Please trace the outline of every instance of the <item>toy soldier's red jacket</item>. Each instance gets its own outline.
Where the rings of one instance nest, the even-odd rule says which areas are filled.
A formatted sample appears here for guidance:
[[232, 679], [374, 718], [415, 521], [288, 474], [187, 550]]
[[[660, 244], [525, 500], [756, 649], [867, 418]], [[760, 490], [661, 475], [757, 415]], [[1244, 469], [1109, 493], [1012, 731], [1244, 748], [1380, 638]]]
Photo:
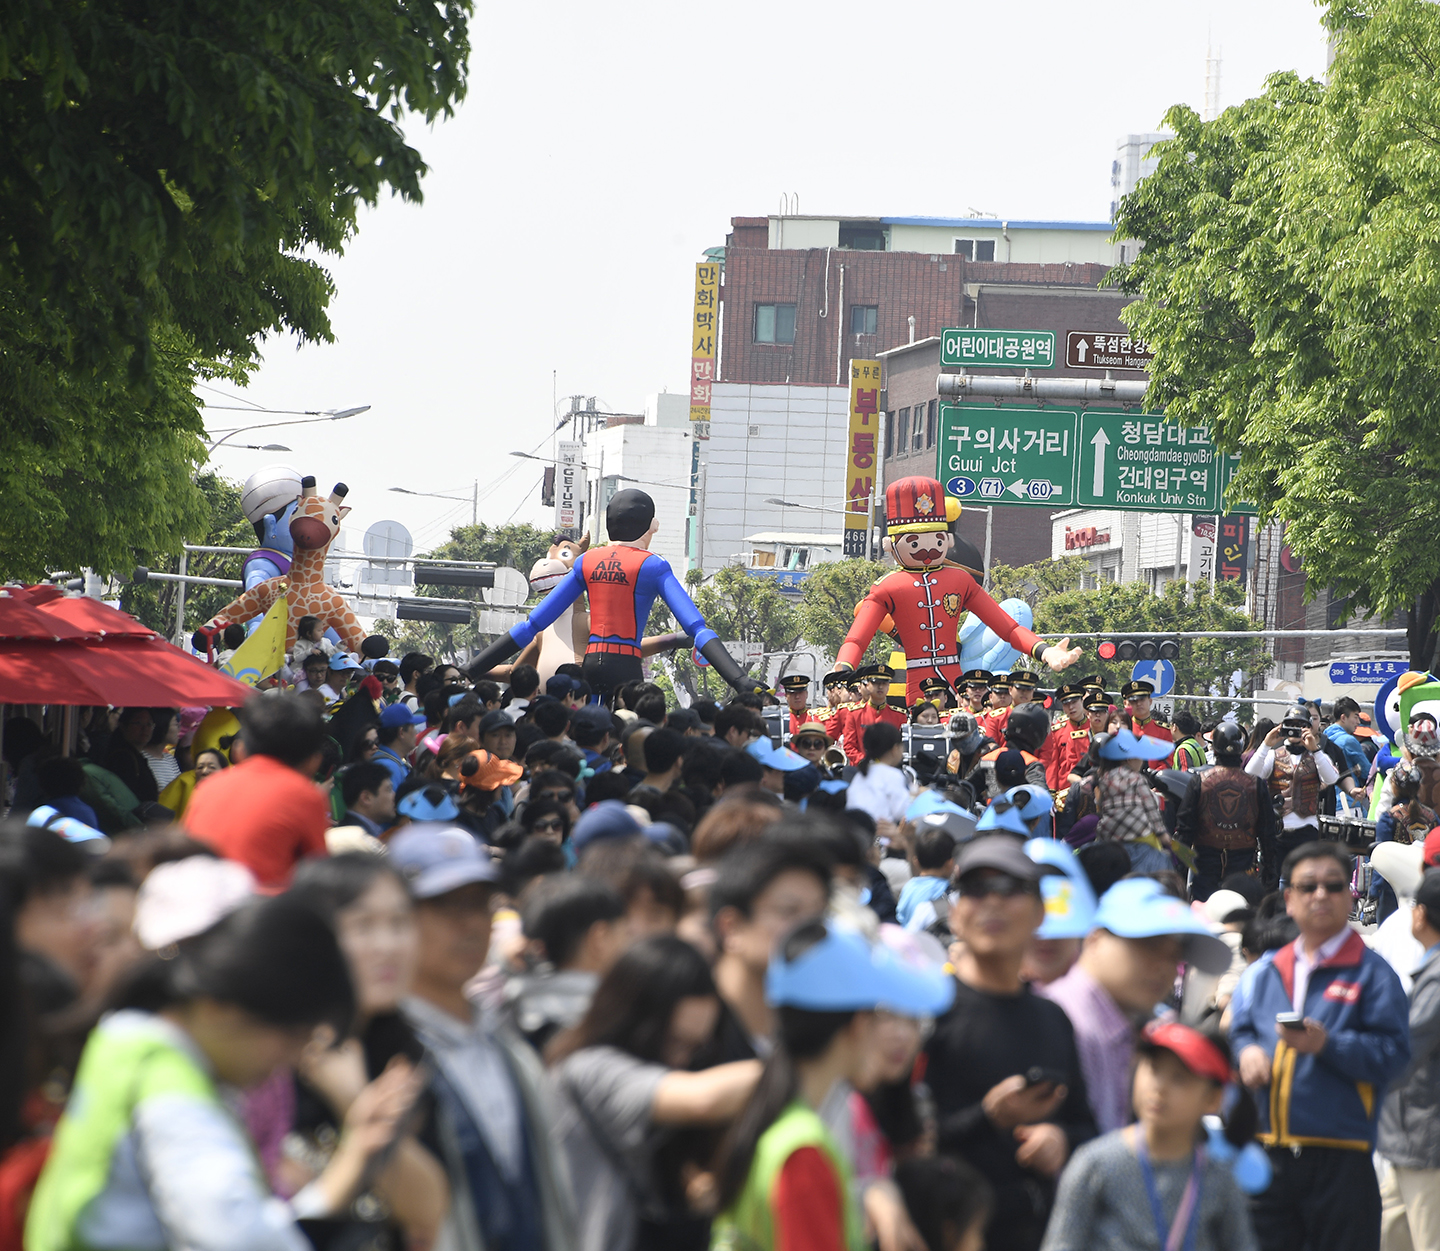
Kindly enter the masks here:
[[1052, 729], [1039, 756], [1046, 767], [1047, 784], [1052, 791], [1063, 791], [1069, 787], [1068, 777], [1090, 747], [1091, 739], [1088, 721], [1077, 728], [1070, 721], [1067, 716]]
[[856, 667], [887, 613], [891, 617], [907, 660], [907, 702], [912, 705], [920, 698], [919, 682], [938, 673], [953, 685], [963, 671], [959, 657], [958, 630], [967, 612], [974, 612], [994, 633], [1028, 657], [1036, 658], [1043, 645], [1038, 636], [1013, 620], [967, 572], [950, 564], [926, 570], [900, 568], [876, 582], [858, 609], [851, 628], [839, 650], [836, 661]]

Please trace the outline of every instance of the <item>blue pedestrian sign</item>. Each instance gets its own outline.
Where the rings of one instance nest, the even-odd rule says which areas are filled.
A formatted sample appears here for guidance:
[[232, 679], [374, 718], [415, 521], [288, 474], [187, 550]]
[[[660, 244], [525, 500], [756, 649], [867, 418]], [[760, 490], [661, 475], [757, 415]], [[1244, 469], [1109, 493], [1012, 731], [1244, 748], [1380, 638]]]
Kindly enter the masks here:
[[1137, 661], [1132, 670], [1131, 679], [1135, 681], [1145, 681], [1153, 684], [1155, 696], [1167, 696], [1175, 689], [1176, 671], [1173, 662], [1166, 660], [1154, 660], [1152, 661]]

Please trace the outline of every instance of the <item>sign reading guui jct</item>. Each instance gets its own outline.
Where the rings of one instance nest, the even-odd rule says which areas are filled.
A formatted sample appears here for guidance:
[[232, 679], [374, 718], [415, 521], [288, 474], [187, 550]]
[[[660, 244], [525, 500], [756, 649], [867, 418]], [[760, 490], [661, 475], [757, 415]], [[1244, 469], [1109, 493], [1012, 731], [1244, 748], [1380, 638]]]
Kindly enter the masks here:
[[1239, 458], [1217, 454], [1205, 429], [1178, 425], [1157, 414], [1143, 414], [1117, 409], [998, 408], [992, 404], [941, 404], [938, 475], [947, 493], [965, 502], [1033, 505], [1054, 508], [1077, 506], [1184, 513], [1254, 512], [1249, 506], [1224, 499]]

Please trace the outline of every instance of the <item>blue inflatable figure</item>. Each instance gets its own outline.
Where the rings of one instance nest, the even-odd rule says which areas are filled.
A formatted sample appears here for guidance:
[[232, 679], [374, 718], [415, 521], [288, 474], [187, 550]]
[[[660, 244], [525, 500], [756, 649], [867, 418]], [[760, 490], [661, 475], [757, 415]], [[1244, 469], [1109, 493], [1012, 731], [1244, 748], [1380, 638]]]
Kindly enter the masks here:
[[[1008, 672], [1014, 663], [1021, 658], [1021, 653], [1007, 642], [1002, 640], [971, 612], [965, 616], [958, 633], [960, 648], [960, 662], [966, 670], [981, 669], [994, 673]], [[1012, 598], [1001, 601], [1000, 608], [1019, 624], [1027, 629], [1033, 628], [1033, 613], [1028, 603], [1022, 599]]]
[[[241, 502], [243, 511], [254, 527], [260, 546], [247, 556], [242, 567], [242, 582], [247, 592], [265, 580], [289, 573], [294, 549], [289, 524], [296, 510], [301, 492], [301, 475], [290, 466], [276, 465], [259, 469], [243, 484]], [[247, 623], [247, 632], [253, 632], [262, 618], [258, 616]]]

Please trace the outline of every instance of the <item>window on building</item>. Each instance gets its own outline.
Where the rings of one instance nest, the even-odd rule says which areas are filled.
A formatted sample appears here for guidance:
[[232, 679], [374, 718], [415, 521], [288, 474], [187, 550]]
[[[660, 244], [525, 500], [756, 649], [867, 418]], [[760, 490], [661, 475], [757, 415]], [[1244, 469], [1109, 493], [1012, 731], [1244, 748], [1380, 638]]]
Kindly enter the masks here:
[[910, 408], [904, 408], [899, 411], [896, 420], [896, 433], [895, 446], [897, 455], [906, 455], [909, 450]]
[[911, 447], [912, 451], [922, 451], [925, 445], [926, 425], [926, 406], [922, 404], [914, 407], [913, 427]]
[[885, 424], [885, 433], [884, 456], [887, 460], [894, 455], [896, 414], [887, 412]]
[[932, 399], [927, 405], [926, 448], [933, 448], [936, 442], [937, 428], [937, 415], [938, 401]]
[[779, 344], [793, 344], [795, 339], [796, 308], [795, 304], [757, 304], [755, 308], [754, 327], [754, 341], [758, 343]]
[[995, 260], [995, 243], [993, 239], [983, 240], [956, 238], [954, 242], [954, 252], [968, 260], [990, 262]]
[[838, 229], [838, 246], [843, 249], [885, 251], [887, 242], [884, 226], [873, 223], [849, 223], [841, 222]]
[[851, 311], [851, 333], [858, 335], [863, 334], [874, 335], [877, 331], [877, 306], [869, 306], [853, 305]]

